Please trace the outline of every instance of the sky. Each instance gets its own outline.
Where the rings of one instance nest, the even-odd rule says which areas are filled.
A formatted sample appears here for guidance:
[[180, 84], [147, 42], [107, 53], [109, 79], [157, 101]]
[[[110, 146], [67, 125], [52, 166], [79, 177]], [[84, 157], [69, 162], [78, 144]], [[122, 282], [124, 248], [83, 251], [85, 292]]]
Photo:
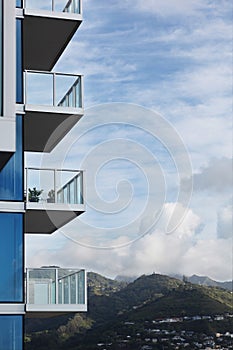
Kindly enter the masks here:
[[205, 275], [220, 281], [232, 279], [232, 50], [232, 2], [228, 0], [97, 0], [83, 0], [83, 11], [84, 21], [53, 70], [61, 72], [84, 74], [84, 87], [85, 115], [55, 149], [48, 155], [41, 156], [33, 153], [27, 155], [27, 165], [81, 169], [85, 169], [86, 195], [87, 209], [85, 213], [51, 235], [28, 235], [26, 241], [27, 250], [26, 265], [32, 267], [47, 265], [84, 268], [113, 278], [118, 275], [137, 276], [154, 272], [166, 274]]

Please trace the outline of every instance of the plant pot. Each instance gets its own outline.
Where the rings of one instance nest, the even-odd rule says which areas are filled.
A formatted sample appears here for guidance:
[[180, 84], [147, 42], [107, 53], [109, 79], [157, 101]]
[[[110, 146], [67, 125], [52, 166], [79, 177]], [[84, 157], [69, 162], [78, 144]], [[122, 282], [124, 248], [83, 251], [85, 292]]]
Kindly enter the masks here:
[[31, 197], [29, 200], [29, 202], [39, 202], [39, 198], [37, 197]]

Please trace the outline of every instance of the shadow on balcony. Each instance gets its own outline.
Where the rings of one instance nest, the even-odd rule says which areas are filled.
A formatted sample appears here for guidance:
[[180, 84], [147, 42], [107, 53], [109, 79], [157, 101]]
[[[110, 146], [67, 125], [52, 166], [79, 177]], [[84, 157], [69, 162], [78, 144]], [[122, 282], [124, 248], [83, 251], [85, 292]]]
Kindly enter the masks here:
[[23, 7], [24, 20], [23, 21], [24, 49], [24, 69], [33, 69], [50, 71], [52, 69], [81, 23], [82, 21], [82, 0], [69, 0], [68, 2], [60, 0], [24, 0]]

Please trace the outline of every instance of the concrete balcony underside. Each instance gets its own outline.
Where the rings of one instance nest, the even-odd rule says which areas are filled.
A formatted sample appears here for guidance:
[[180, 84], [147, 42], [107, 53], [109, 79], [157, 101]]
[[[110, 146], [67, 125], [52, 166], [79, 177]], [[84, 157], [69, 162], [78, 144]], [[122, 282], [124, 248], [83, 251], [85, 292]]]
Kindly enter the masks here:
[[56, 317], [68, 313], [87, 312], [87, 305], [82, 304], [76, 305], [78, 304], [72, 304], [66, 305], [68, 304], [54, 305], [40, 305], [26, 304], [26, 317], [29, 318], [41, 318]]
[[63, 226], [74, 219], [85, 211], [85, 207], [84, 204], [74, 205], [69, 205], [70, 208], [67, 208], [67, 205], [61, 204], [44, 204], [44, 205], [36, 203], [26, 203], [25, 224], [25, 233], [32, 234], [50, 234]]
[[2, 169], [14, 153], [16, 150], [16, 123], [15, 118], [10, 118], [0, 117], [0, 170]]
[[8, 161], [14, 153], [12, 152], [1, 152], [0, 150], [0, 170], [5, 166]]
[[80, 114], [72, 114], [73, 111], [77, 113], [77, 109], [71, 110], [66, 108], [65, 107], [63, 111], [61, 107], [56, 109], [47, 107], [40, 111], [33, 107], [31, 111], [29, 107], [25, 106], [26, 112], [24, 118], [24, 151], [43, 152], [50, 152], [64, 137], [73, 127], [80, 119], [83, 115], [83, 109], [80, 108]]
[[34, 69], [51, 71], [74, 34], [82, 22], [82, 16], [77, 14], [57, 13], [52, 13], [45, 11], [37, 11], [26, 9], [24, 11], [23, 29], [24, 43], [23, 53], [24, 59], [24, 69]]
[[0, 306], [0, 314], [4, 315], [24, 315], [25, 313], [25, 304], [23, 303], [1, 303]]

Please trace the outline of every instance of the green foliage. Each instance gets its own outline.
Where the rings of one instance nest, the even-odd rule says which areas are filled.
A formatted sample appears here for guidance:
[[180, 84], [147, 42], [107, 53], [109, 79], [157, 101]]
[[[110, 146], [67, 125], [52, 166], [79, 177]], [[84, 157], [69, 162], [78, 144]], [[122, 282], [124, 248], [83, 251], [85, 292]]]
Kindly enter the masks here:
[[42, 194], [43, 190], [37, 190], [36, 187], [33, 187], [33, 189], [30, 188], [28, 189], [29, 193], [29, 200], [30, 202], [35, 201], [33, 202], [38, 202], [41, 194]]
[[[48, 344], [46, 350], [58, 349], [59, 350], [67, 349], [72, 350], [87, 350], [96, 349], [96, 345], [101, 339], [105, 342], [111, 342], [111, 338], [117, 340], [117, 334], [121, 333], [127, 335], [128, 328], [124, 329], [124, 323], [129, 321], [137, 324], [137, 331], [144, 322], [151, 322], [156, 319], [175, 316], [210, 315], [223, 314], [228, 312], [232, 312], [232, 294], [229, 292], [216, 287], [209, 287], [194, 285], [185, 280], [184, 282], [170, 277], [157, 274], [153, 274], [149, 276], [142, 276], [128, 285], [124, 282], [117, 282], [94, 273], [88, 273], [88, 300], [89, 302], [87, 314], [64, 315], [53, 319], [38, 321], [29, 320], [31, 329], [34, 322], [34, 330], [48, 329], [39, 334], [34, 332], [28, 332], [30, 342], [27, 342], [26, 350], [44, 350], [44, 343]], [[198, 332], [198, 327], [206, 330], [206, 332], [214, 332], [219, 327], [219, 323], [202, 320], [201, 322], [189, 322], [185, 323], [185, 327], [196, 327]], [[135, 344], [131, 346], [130, 341], [127, 348], [136, 350]], [[136, 328], [132, 324], [131, 334], [136, 333]], [[181, 327], [179, 323], [172, 327]]]

